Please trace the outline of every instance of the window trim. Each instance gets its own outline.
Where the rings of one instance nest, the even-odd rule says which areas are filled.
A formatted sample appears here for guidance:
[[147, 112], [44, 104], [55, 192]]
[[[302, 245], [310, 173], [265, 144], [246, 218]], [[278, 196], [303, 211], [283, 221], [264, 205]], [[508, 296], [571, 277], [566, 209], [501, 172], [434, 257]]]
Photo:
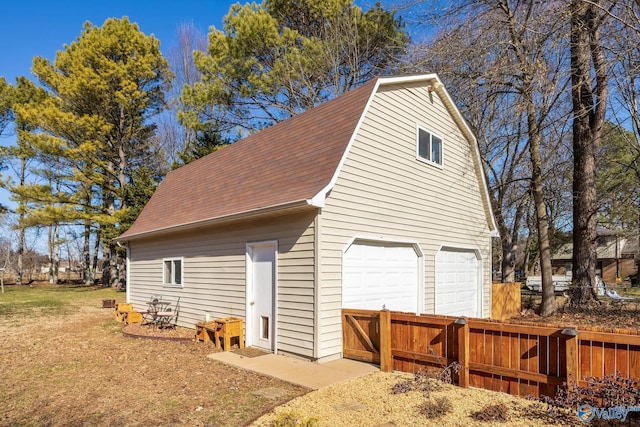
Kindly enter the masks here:
[[[184, 257], [172, 257], [168, 258], [162, 258], [162, 285], [165, 287], [173, 287], [182, 288], [184, 284]], [[171, 262], [172, 267], [175, 261], [180, 261], [180, 283], [174, 283], [175, 276], [168, 279], [172, 281], [167, 280], [168, 278], [166, 277], [167, 273], [166, 263]], [[172, 269], [172, 276], [176, 275], [174, 274]]]
[[[445, 140], [439, 135], [429, 130], [425, 127], [417, 123], [416, 128], [416, 147], [415, 154], [417, 160], [442, 169], [444, 164], [444, 150]], [[434, 137], [440, 140], [440, 148], [439, 152], [440, 156], [440, 163], [434, 161], [429, 158], [426, 158], [420, 155], [420, 131], [423, 131], [429, 134], [429, 148], [428, 146], [429, 155], [431, 158], [432, 150], [432, 141]]]

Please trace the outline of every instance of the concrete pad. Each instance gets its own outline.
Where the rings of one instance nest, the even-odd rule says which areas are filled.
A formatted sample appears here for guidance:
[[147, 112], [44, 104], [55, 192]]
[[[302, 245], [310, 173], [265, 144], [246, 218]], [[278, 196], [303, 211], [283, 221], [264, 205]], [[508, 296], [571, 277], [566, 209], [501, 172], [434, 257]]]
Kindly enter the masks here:
[[379, 370], [377, 366], [362, 362], [345, 359], [341, 359], [323, 363], [317, 363], [280, 355], [268, 354], [252, 358], [246, 357], [230, 352], [218, 352], [207, 356], [217, 361], [279, 379], [315, 390], [334, 384], [357, 378]]

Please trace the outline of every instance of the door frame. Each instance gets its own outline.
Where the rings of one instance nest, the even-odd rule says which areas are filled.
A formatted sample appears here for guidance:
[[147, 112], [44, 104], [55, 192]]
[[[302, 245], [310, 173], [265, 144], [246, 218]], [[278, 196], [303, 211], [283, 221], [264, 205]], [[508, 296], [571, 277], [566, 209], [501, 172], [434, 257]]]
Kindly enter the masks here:
[[253, 306], [251, 302], [254, 290], [252, 257], [254, 248], [259, 247], [273, 247], [274, 253], [274, 269], [272, 293], [272, 313], [273, 318], [271, 323], [272, 347], [273, 353], [277, 355], [277, 322], [278, 314], [277, 310], [278, 280], [278, 240], [269, 240], [267, 241], [250, 242], [246, 243], [246, 251], [245, 255], [246, 265], [246, 284], [245, 291], [246, 295], [245, 336], [245, 344], [248, 347], [253, 345]]

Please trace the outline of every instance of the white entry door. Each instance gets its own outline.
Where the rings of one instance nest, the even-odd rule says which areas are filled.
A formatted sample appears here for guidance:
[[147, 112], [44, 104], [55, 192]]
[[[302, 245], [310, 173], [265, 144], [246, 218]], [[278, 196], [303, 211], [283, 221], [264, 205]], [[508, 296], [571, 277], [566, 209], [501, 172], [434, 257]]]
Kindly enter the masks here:
[[249, 294], [247, 322], [250, 322], [250, 345], [272, 351], [274, 350], [275, 313], [275, 304], [276, 262], [277, 244], [273, 242], [252, 244], [248, 246], [249, 266]]

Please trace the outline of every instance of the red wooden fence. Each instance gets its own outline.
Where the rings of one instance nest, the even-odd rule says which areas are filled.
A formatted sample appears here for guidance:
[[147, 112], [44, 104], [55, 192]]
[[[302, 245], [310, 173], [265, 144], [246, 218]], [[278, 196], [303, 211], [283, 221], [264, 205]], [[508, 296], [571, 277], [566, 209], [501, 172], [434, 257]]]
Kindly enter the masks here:
[[478, 319], [461, 319], [447, 316], [419, 315], [392, 312], [343, 309], [343, 357], [382, 364], [380, 369], [415, 372], [421, 369], [439, 369], [458, 361], [462, 368], [456, 380], [462, 387], [471, 386], [523, 396], [555, 395], [559, 385], [576, 381], [585, 386], [584, 376], [600, 377], [617, 371], [625, 378], [640, 379], [640, 337], [637, 331], [607, 330], [600, 328], [578, 328], [497, 322]]

